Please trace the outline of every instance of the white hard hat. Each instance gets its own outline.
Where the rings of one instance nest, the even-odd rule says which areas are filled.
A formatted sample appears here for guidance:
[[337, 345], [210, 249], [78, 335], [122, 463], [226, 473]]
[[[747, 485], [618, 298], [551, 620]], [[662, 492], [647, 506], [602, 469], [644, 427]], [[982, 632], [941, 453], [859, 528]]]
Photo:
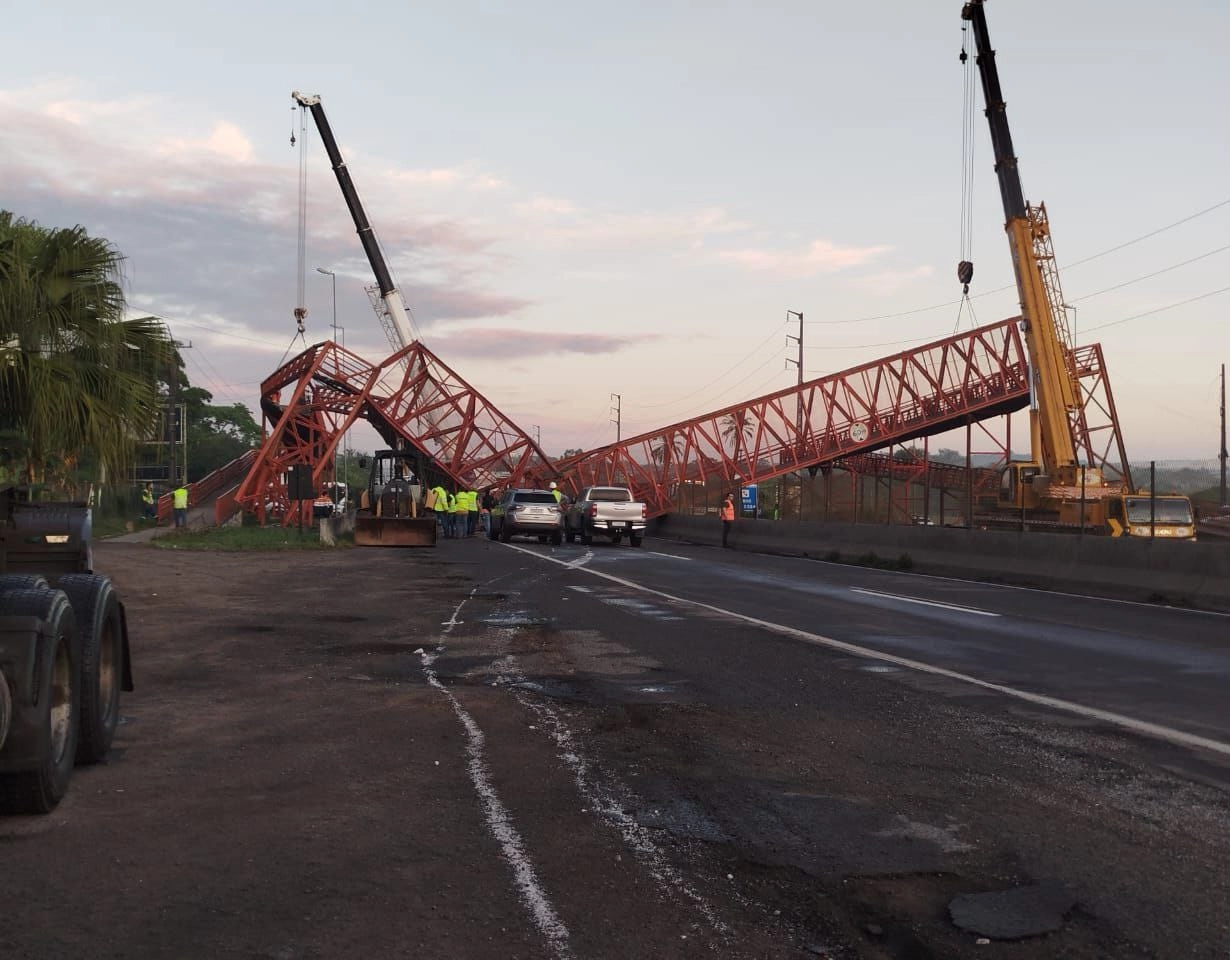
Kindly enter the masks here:
[[557, 484], [554, 480], [549, 483], [549, 489], [553, 490], [557, 488]]

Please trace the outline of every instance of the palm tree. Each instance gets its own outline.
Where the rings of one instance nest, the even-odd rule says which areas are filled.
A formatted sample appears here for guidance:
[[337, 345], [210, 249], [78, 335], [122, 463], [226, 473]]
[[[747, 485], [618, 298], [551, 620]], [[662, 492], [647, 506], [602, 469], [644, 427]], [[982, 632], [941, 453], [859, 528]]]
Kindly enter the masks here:
[[39, 482], [49, 469], [53, 477], [87, 454], [97, 462], [102, 477], [124, 475], [139, 443], [151, 435], [161, 403], [159, 383], [178, 358], [165, 328], [157, 318], [124, 319], [125, 302], [119, 276], [123, 257], [106, 239], [90, 237], [83, 227], [50, 229], [0, 210], [0, 427], [23, 438], [22, 456], [26, 482]]
[[752, 421], [745, 410], [741, 409], [724, 416], [721, 420], [721, 435], [725, 441], [731, 445], [731, 455], [733, 460], [738, 460], [740, 453], [752, 439], [754, 428]]
[[653, 462], [660, 465], [665, 462], [668, 454], [671, 462], [676, 462], [682, 457], [685, 444], [684, 437], [673, 435], [669, 438], [664, 438], [655, 445], [651, 447], [650, 454]]

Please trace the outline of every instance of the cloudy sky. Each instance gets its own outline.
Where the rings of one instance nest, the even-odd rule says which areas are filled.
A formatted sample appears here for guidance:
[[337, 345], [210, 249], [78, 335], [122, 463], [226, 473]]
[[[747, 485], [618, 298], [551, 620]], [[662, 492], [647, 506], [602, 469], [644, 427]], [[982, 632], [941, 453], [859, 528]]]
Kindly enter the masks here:
[[[257, 405], [258, 384], [292, 347], [298, 288], [299, 114], [290, 91], [319, 93], [365, 206], [425, 343], [520, 425], [539, 428], [548, 453], [613, 441], [612, 394], [620, 394], [625, 437], [794, 383], [787, 310], [804, 311], [805, 374], [820, 377], [1018, 311], [979, 91], [971, 201], [974, 311], [960, 309], [954, 263], [961, 258], [963, 90], [960, 0], [660, 2], [241, 3], [219, 0], [205, 7], [125, 0], [102, 6], [71, 0], [7, 16], [0, 93], [0, 207], [53, 226], [83, 225], [124, 252], [132, 311], [162, 315], [185, 343], [190, 378], [223, 401]], [[1027, 197], [1046, 202], [1078, 342], [1102, 341], [1132, 460], [1216, 457], [1219, 364], [1230, 359], [1230, 131], [1230, 68], [1221, 48], [1230, 32], [1230, 7], [1219, 0], [1192, 0], [1175, 16], [1144, 0], [988, 0], [987, 11]], [[332, 336], [331, 282], [316, 267], [337, 272], [337, 319], [348, 347], [374, 361], [391, 351], [362, 288], [373, 279], [311, 121], [307, 130], [306, 285], [308, 343]]]

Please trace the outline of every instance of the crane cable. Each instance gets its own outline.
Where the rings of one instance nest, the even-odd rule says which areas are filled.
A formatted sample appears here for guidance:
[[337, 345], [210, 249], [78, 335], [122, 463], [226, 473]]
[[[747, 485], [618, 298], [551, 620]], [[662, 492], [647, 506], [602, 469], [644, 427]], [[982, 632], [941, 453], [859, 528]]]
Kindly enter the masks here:
[[961, 205], [959, 235], [959, 261], [957, 271], [958, 279], [962, 286], [962, 294], [954, 326], [954, 333], [959, 330], [963, 311], [967, 309], [972, 323], [976, 326], [976, 319], [969, 295], [969, 286], [973, 276], [973, 264], [972, 259], [975, 168], [974, 157], [976, 140], [974, 135], [975, 115], [975, 81], [973, 69], [977, 57], [971, 57], [967, 51], [968, 29], [966, 22], [962, 20], [960, 61], [963, 79], [962, 105], [961, 188]]
[[[305, 302], [306, 274], [306, 225], [307, 203], [307, 140], [306, 109], [301, 105], [297, 107], [300, 115], [298, 143], [299, 149], [298, 204], [297, 271], [296, 305], [293, 312], [297, 325], [297, 337], [304, 337], [307, 310]], [[293, 148], [296, 143], [296, 138], [292, 128], [291, 143]]]

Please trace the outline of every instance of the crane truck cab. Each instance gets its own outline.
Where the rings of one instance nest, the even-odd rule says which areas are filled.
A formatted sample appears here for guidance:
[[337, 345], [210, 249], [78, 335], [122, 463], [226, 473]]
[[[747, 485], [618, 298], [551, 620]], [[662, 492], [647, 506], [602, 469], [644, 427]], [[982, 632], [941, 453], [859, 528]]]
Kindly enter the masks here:
[[1195, 541], [1197, 537], [1195, 517], [1190, 499], [1185, 496], [1171, 494], [1151, 496], [1148, 490], [1112, 497], [1107, 504], [1107, 523], [1113, 536], [1138, 537], [1152, 537]]

